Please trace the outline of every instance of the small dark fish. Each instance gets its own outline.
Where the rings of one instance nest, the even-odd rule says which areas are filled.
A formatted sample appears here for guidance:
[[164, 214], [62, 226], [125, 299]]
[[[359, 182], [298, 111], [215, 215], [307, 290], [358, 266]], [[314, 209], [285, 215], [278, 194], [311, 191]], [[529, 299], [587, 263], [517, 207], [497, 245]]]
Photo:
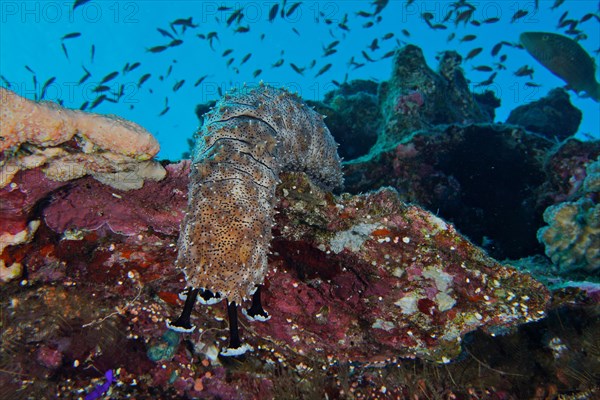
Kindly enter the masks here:
[[178, 19], [170, 23], [171, 28], [172, 27], [175, 26], [181, 26], [186, 27], [195, 28], [198, 26], [197, 24], [193, 24], [192, 19], [194, 17], [188, 17], [190, 18], [182, 19]]
[[299, 36], [301, 36], [298, 30], [294, 27], [293, 26], [292, 31], [298, 35]]
[[447, 26], [443, 24], [434, 24], [429, 26], [434, 30], [446, 30], [447, 28]]
[[481, 72], [490, 72], [494, 70], [490, 67], [486, 65], [482, 65], [480, 66], [476, 66], [472, 67], [472, 71], [473, 70]]
[[40, 99], [44, 99], [45, 97], [46, 91], [49, 85], [51, 85], [56, 79], [56, 77], [51, 77], [46, 81], [42, 87], [40, 98]]
[[134, 70], [140, 66], [141, 64], [140, 62], [136, 62], [129, 66], [130, 67], [126, 70], [129, 72], [130, 72]]
[[483, 48], [479, 47], [470, 51], [465, 58], [465, 61], [472, 59], [478, 55], [482, 52]]
[[550, 9], [552, 10], [556, 9], [561, 6], [564, 2], [566, 0], [555, 0], [554, 4], [552, 5]]
[[94, 62], [95, 52], [95, 45], [92, 44], [90, 54], [91, 52], [90, 57], [90, 62], [92, 63]]
[[4, 85], [8, 88], [10, 89], [12, 85], [11, 84], [3, 75], [0, 75], [0, 79], [2, 80]]
[[186, 81], [182, 79], [182, 80], [176, 82], [174, 86], [173, 87], [173, 91], [175, 92], [181, 88], [185, 82]]
[[600, 18], [597, 14], [589, 13], [587, 14], [586, 14], [581, 18], [579, 22], [582, 23], [587, 21], [592, 18], [594, 18], [598, 21], [596, 22], [600, 22]]
[[371, 4], [375, 6], [375, 9], [373, 13], [373, 15], [376, 15], [383, 11], [384, 8], [388, 5], [389, 1], [390, 0], [374, 0]]
[[517, 71], [516, 70], [513, 74], [518, 77], [522, 77], [527, 76], [531, 79], [533, 79], [533, 76], [534, 70], [527, 65], [523, 65], [525, 66], [521, 66]]
[[496, 56], [499, 52], [500, 51], [502, 46], [504, 43], [505, 42], [500, 42], [493, 46], [493, 47], [491, 51], [491, 55], [494, 56]]
[[242, 65], [248, 61], [252, 55], [252, 53], [249, 53], [245, 55], [240, 63], [240, 65]]
[[309, 69], [312, 69], [316, 64], [316, 59], [313, 59], [310, 64], [309, 67]]
[[456, 34], [457, 33], [453, 32], [451, 33], [450, 33], [447, 39], [447, 43], [448, 43], [454, 39], [456, 35]]
[[477, 87], [490, 85], [493, 83], [495, 78], [497, 74], [497, 72], [495, 72], [489, 76], [488, 79], [485, 80], [475, 85]]
[[379, 39], [375, 38], [368, 47], [372, 51], [374, 51], [380, 48], [378, 44], [378, 40]]
[[86, 74], [79, 80], [78, 85], [80, 85], [84, 83], [85, 81], [91, 77], [91, 73], [84, 68], [84, 69], [86, 72]]
[[108, 97], [104, 94], [102, 94], [93, 101], [89, 109], [91, 110], [93, 109], [103, 102]]
[[105, 83], [113, 79], [119, 75], [119, 72], [115, 71], [110, 73], [103, 78], [100, 83], [101, 84]]
[[249, 25], [247, 26], [240, 26], [233, 32], [238, 33], [245, 33], [250, 31], [250, 29]]
[[230, 65], [234, 62], [235, 58], [233, 57], [229, 59], [226, 64], [227, 67], [232, 66]]
[[315, 76], [315, 78], [323, 74], [327, 71], [332, 67], [332, 64], [330, 63], [328, 64], [327, 64], [320, 69]]
[[394, 33], [390, 33], [392, 32], [385, 34], [382, 38], [382, 40], [388, 40], [392, 38], [393, 36], [394, 38]]
[[83, 110], [87, 109], [87, 108], [89, 104], [89, 103], [90, 102], [86, 101], [80, 106], [79, 110]]
[[401, 32], [404, 36], [409, 37], [410, 37], [410, 32], [408, 30], [404, 29], [402, 29]]
[[323, 49], [326, 50], [327, 50], [335, 48], [340, 42], [341, 41], [337, 40], [332, 42]]
[[323, 57], [326, 57], [333, 54], [337, 53], [337, 50], [335, 49], [327, 49], [326, 51], [325, 49], [325, 53], [324, 51]]
[[233, 49], [227, 49], [222, 53], [222, 57], [225, 57], [233, 52]]
[[285, 15], [286, 17], [290, 17], [301, 4], [301, 2], [297, 2], [293, 4], [292, 4], [288, 10], [287, 11]]
[[242, 13], [242, 8], [235, 10], [229, 17], [226, 21], [228, 28]]
[[157, 28], [157, 31], [164, 37], [168, 37], [173, 40], [176, 38], [169, 32], [163, 29], [159, 28]]
[[221, 6], [219, 7], [218, 7], [217, 11], [228, 11], [232, 9], [233, 8], [225, 6]]
[[454, 22], [455, 22], [456, 27], [461, 21], [465, 26], [467, 23], [471, 18], [474, 12], [474, 9], [469, 9], [460, 13], [459, 13]]
[[259, 76], [262, 72], [262, 69], [258, 69], [253, 72], [253, 77], [255, 78]]
[[444, 23], [448, 22], [452, 16], [454, 9], [451, 7], [450, 7], [442, 21]]
[[[37, 90], [38, 84], [36, 75], [33, 75], [32, 78], [33, 86], [35, 90]], [[38, 99], [38, 95], [37, 92], [35, 93], [34, 94], [34, 98], [37, 102]]]
[[222, 97], [223, 95], [223, 91], [221, 86], [220, 85], [217, 89], [219, 97]]
[[338, 81], [334, 80], [330, 81], [337, 87], [340, 87], [341, 85]]
[[70, 39], [80, 37], [81, 35], [81, 33], [79, 32], [72, 32], [74, 33], [70, 33], [65, 35], [60, 39], [63, 40]]
[[157, 46], [156, 46], [146, 49], [147, 52], [158, 53], [163, 51], [167, 49], [168, 47], [163, 45], [159, 45]]
[[269, 22], [273, 22], [275, 19], [277, 15], [279, 8], [279, 4], [277, 3], [275, 3], [271, 8], [269, 12]]
[[339, 23], [338, 26], [340, 28], [345, 31], [349, 31], [350, 30], [348, 26], [347, 25], [343, 23]]
[[496, 22], [500, 21], [500, 18], [495, 17], [491, 17], [484, 20], [482, 22], [486, 24], [496, 23]]
[[93, 90], [94, 93], [98, 93], [105, 92], [110, 90], [110, 87], [106, 85], [98, 85], [100, 86], [96, 86]]
[[473, 34], [469, 34], [464, 36], [460, 39], [461, 44], [463, 42], [467, 42], [475, 40], [477, 37], [477, 36]]
[[24, 66], [26, 70], [35, 75], [35, 72], [27, 65]]
[[150, 73], [146, 73], [140, 78], [137, 84], [137, 87], [140, 88], [142, 84], [148, 80], [151, 76], [151, 74]]
[[294, 64], [292, 63], [290, 63], [291, 68], [297, 73], [301, 75], [303, 75], [305, 68], [300, 68]]
[[380, 60], [385, 59], [391, 57], [395, 54], [395, 50], [390, 50], [392, 51], [389, 51], [383, 55], [380, 59]]
[[369, 56], [365, 51], [361, 51], [362, 54], [365, 59], [370, 62], [373, 62], [376, 61], [371, 58]]
[[61, 46], [66, 58], [67, 58], [68, 61], [69, 59], [69, 57], [67, 49], [64, 43], [61, 43]]
[[541, 87], [541, 85], [534, 82], [526, 82], [525, 85], [527, 87]]
[[196, 87], [202, 83], [209, 75], [208, 74], [201, 77], [195, 82], [194, 87]]
[[91, 0], [75, 0], [72, 7], [72, 10], [74, 10], [78, 7], [83, 5], [90, 1]]
[[121, 99], [124, 93], [124, 85], [120, 83], [118, 92], [116, 94], [116, 98], [117, 102]]
[[165, 77], [169, 77], [173, 69], [173, 65], [172, 64], [170, 65], [169, 66], [166, 73]]
[[272, 65], [273, 69], [274, 68], [280, 67], [284, 63], [284, 59], [281, 59], [279, 60], [273, 64]]
[[434, 14], [430, 12], [424, 12], [421, 14], [421, 18], [426, 21], [430, 21], [434, 19]]
[[373, 26], [375, 22], [369, 21], [362, 25], [363, 28], [367, 29]]
[[359, 11], [355, 13], [358, 16], [363, 17], [367, 18], [365, 17], [370, 17], [374, 14], [369, 13], [365, 11], [359, 10], [361, 11]]
[[568, 14], [568, 11], [565, 11], [561, 16], [559, 19], [559, 24], [564, 21]]
[[519, 9], [521, 10], [517, 10], [513, 15], [510, 22], [513, 23], [522, 18], [528, 14], [528, 11]]
[[168, 47], [173, 47], [181, 45], [183, 42], [183, 40], [179, 39], [173, 39], [168, 45]]
[[169, 105], [168, 107], [167, 105], [159, 114], [158, 116], [162, 116], [166, 114], [170, 109]]
[[477, 27], [481, 26], [481, 23], [480, 22], [476, 20], [472, 20], [471, 22], [470, 20], [470, 24]]
[[500, 56], [500, 62], [505, 62], [507, 58], [507, 56], [508, 55], [504, 54]]

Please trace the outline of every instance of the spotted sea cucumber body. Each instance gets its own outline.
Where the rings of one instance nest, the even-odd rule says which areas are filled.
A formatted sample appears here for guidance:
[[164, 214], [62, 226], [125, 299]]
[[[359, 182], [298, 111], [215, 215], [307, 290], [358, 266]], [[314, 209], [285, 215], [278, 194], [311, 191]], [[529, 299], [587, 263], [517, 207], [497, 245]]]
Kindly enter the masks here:
[[274, 222], [275, 192], [280, 172], [292, 171], [305, 172], [317, 184], [327, 189], [340, 188], [343, 182], [340, 159], [337, 153], [337, 145], [323, 121], [322, 116], [303, 103], [299, 97], [283, 90], [261, 85], [252, 89], [245, 89], [225, 95], [204, 118], [204, 123], [197, 138], [193, 154], [190, 175], [188, 207], [179, 238], [177, 264], [184, 272], [189, 286], [207, 289], [239, 304], [253, 293], [258, 285], [262, 284], [267, 270], [267, 256], [271, 238], [271, 228]]

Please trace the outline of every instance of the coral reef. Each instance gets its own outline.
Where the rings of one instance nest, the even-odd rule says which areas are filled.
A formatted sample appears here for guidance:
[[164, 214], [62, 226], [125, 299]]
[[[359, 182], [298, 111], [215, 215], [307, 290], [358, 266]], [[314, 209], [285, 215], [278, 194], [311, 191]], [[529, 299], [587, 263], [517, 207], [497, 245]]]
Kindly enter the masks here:
[[159, 144], [153, 136], [139, 125], [115, 116], [94, 114], [76, 110], [69, 110], [50, 102], [35, 102], [24, 98], [4, 88], [0, 88], [0, 114], [2, 121], [0, 132], [0, 188], [8, 185], [18, 171], [41, 167], [46, 176], [56, 181], [66, 181], [89, 175], [104, 183], [123, 190], [140, 188], [146, 180], [161, 180], [166, 173], [161, 165], [150, 159], [159, 152]]
[[499, 124], [474, 124], [465, 126], [459, 125], [439, 126], [415, 132], [393, 148], [377, 152], [373, 151], [368, 156], [345, 163], [346, 189], [353, 194], [376, 189], [382, 186], [393, 186], [404, 201], [417, 203], [455, 224], [459, 230], [498, 258], [517, 258], [541, 252], [536, 236], [537, 229], [543, 225], [542, 212], [552, 201], [546, 194], [549, 189], [541, 185], [547, 180], [545, 156], [555, 143], [539, 135], [529, 133], [521, 128]]
[[382, 83], [379, 89], [383, 128], [379, 135], [377, 145], [378, 149], [386, 149], [409, 136], [414, 131], [431, 127], [436, 125], [457, 123], [462, 124], [492, 122], [489, 107], [489, 100], [483, 108], [472, 93], [460, 67], [462, 59], [458, 53], [450, 51], [441, 54], [437, 73], [428, 67], [420, 48], [412, 45], [408, 45], [398, 50], [394, 59], [393, 71], [390, 80]]
[[[167, 166], [167, 178], [136, 191], [118, 192], [89, 178], [73, 181], [46, 199], [24, 199], [36, 205], [40, 224], [32, 242], [6, 248], [1, 258], [9, 263], [18, 260], [24, 267], [23, 277], [4, 286], [5, 332], [13, 340], [3, 344], [11, 359], [1, 358], [0, 366], [14, 372], [2, 390], [13, 388], [23, 371], [32, 376], [27, 393], [46, 390], [70, 393], [81, 390], [91, 394], [105, 383], [104, 373], [112, 369], [121, 385], [111, 385], [107, 390], [122, 394], [150, 390], [171, 391], [181, 396], [230, 397], [270, 396], [280, 390], [273, 364], [294, 375], [307, 377], [320, 371], [368, 365], [393, 366], [400, 356], [419, 356], [438, 361], [449, 361], [460, 353], [462, 335], [479, 327], [494, 336], [520, 323], [544, 317], [549, 294], [537, 281], [499, 264], [459, 235], [450, 224], [419, 208], [402, 203], [394, 190], [386, 189], [365, 195], [336, 197], [314, 185], [304, 174], [285, 174], [277, 191], [279, 201], [269, 273], [265, 281], [264, 300], [272, 319], [266, 323], [242, 323], [244, 338], [255, 348], [245, 369], [223, 369], [217, 356], [226, 328], [224, 307], [210, 307], [192, 315], [197, 331], [178, 337], [165, 333], [164, 320], [176, 313], [181, 303], [176, 294], [185, 286], [184, 277], [174, 267], [177, 233], [186, 196], [188, 162]], [[23, 194], [46, 178], [39, 170], [20, 171], [15, 177]], [[89, 223], [87, 218], [65, 218], [79, 202], [99, 213], [106, 223]], [[30, 345], [41, 349], [33, 359], [20, 356]], [[48, 388], [46, 378], [63, 379], [71, 375], [70, 381]], [[22, 349], [19, 344], [35, 330], [43, 332]], [[149, 201], [146, 189], [160, 192]], [[148, 209], [148, 216], [134, 211]], [[57, 370], [58, 359], [64, 367]]]
[[587, 166], [585, 176], [578, 191], [582, 197], [575, 201], [567, 201], [548, 207], [544, 213], [544, 220], [549, 226], [542, 227], [538, 232], [538, 240], [545, 245], [545, 253], [559, 269], [560, 273], [567, 273], [577, 270], [582, 270], [588, 272], [594, 272], [600, 269], [600, 206], [598, 202], [600, 193], [600, 158]]
[[552, 90], [544, 97], [538, 100], [518, 107], [511, 111], [506, 123], [521, 126], [529, 131], [541, 134], [551, 139], [561, 141], [575, 134], [577, 131], [582, 118], [582, 114], [580, 110], [576, 108], [571, 104], [569, 94], [563, 89], [557, 88]]

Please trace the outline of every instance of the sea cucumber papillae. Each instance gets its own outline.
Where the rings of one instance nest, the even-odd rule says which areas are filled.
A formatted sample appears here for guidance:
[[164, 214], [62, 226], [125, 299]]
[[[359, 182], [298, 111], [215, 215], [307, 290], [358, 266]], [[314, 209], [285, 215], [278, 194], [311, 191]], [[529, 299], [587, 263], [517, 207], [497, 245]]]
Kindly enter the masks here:
[[[271, 238], [271, 228], [274, 222], [275, 190], [279, 180], [279, 173], [289, 171], [305, 172], [316, 184], [328, 189], [339, 188], [343, 182], [340, 159], [337, 153], [337, 145], [323, 121], [323, 117], [301, 101], [299, 97], [284, 90], [261, 85], [255, 88], [234, 91], [224, 96], [204, 118], [204, 123], [196, 140], [190, 175], [188, 207], [179, 238], [177, 264], [184, 272], [193, 297], [206, 291], [227, 299], [235, 313], [235, 304], [255, 295], [267, 272], [267, 256]], [[183, 315], [178, 324], [186, 329], [191, 326], [187, 317]], [[185, 305], [190, 312], [194, 303]], [[230, 348], [236, 345], [231, 337]], [[230, 324], [233, 315], [230, 309]]]

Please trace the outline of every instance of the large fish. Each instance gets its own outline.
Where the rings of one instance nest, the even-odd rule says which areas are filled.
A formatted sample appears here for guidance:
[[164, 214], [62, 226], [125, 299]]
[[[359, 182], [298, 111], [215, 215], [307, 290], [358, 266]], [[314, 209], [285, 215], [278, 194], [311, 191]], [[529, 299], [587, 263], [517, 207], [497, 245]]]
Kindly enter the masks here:
[[600, 83], [597, 82], [595, 76], [595, 62], [585, 50], [575, 41], [568, 37], [558, 34], [543, 32], [525, 32], [520, 35], [520, 41], [524, 47], [538, 62], [567, 83], [567, 88], [578, 92], [584, 92], [595, 101], [600, 102]]

